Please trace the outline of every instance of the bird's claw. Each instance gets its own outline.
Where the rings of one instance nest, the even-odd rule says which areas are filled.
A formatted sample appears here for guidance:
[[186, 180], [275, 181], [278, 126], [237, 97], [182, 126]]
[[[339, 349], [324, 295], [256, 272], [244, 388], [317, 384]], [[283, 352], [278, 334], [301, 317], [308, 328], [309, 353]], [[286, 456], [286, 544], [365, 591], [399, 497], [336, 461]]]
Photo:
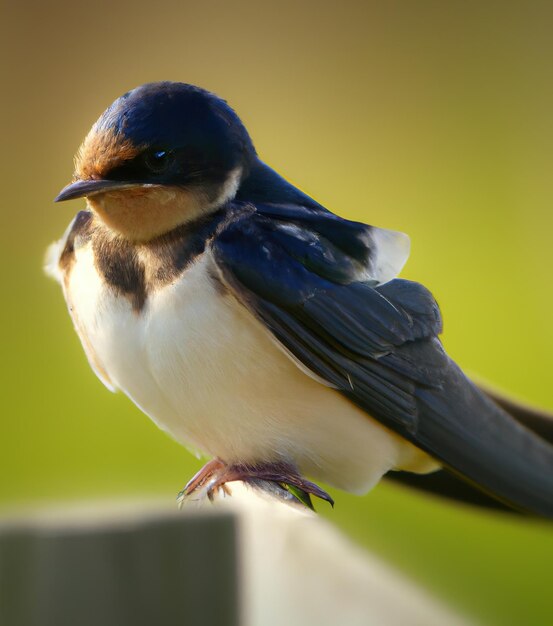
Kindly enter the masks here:
[[226, 464], [219, 459], [213, 459], [204, 466], [187, 484], [177, 497], [180, 508], [185, 500], [193, 495], [197, 495], [200, 499], [206, 496], [211, 502], [219, 491], [230, 496], [231, 492], [227, 482], [240, 481], [262, 490], [288, 502], [294, 502], [299, 503], [314, 511], [311, 496], [323, 499], [333, 506], [334, 502], [331, 496], [315, 484], [303, 478], [294, 467], [286, 463], [278, 462], [253, 465], [241, 464]]

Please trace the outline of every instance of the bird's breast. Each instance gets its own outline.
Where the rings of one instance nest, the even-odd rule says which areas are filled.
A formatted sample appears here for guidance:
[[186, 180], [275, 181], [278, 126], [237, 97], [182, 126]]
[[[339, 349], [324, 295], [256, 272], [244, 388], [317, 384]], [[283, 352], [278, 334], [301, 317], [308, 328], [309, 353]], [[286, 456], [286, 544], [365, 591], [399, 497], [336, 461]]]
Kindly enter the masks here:
[[65, 292], [75, 325], [91, 364], [99, 376], [108, 386], [122, 390], [163, 429], [184, 445], [211, 456], [218, 456], [227, 461], [251, 462], [283, 459], [296, 463], [302, 471], [342, 488], [355, 491], [365, 491], [389, 469], [401, 464], [406, 451], [405, 442], [371, 419], [334, 390], [309, 377], [278, 347], [265, 327], [214, 279], [209, 251], [202, 253], [177, 277], [149, 293], [141, 307], [107, 282], [98, 267], [92, 244], [75, 250], [75, 260], [66, 281]]

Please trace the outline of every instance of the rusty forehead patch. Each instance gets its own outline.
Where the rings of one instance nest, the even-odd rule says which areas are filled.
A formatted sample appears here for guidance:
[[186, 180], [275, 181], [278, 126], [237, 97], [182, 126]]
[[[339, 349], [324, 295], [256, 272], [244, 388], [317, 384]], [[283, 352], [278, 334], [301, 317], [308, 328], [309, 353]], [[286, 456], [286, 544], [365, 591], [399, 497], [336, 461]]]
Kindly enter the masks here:
[[113, 129], [99, 130], [94, 126], [85, 138], [75, 157], [75, 179], [82, 180], [103, 179], [109, 171], [125, 162], [133, 159], [142, 151], [142, 147], [134, 144], [128, 139]]

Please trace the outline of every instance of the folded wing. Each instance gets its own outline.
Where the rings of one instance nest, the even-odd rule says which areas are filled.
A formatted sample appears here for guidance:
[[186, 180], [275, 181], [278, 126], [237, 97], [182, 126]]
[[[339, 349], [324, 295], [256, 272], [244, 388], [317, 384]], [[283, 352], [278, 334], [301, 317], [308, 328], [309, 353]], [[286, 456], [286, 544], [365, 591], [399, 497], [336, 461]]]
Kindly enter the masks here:
[[419, 284], [393, 278], [407, 258], [408, 246], [404, 236], [342, 219], [330, 213], [317, 212], [294, 206], [259, 205], [250, 213], [242, 210], [214, 240], [211, 247], [220, 278], [235, 297], [265, 324], [279, 342], [302, 364], [372, 416], [421, 448], [468, 481], [514, 507], [553, 517], [553, 447], [518, 423], [471, 383], [444, 351], [437, 337], [441, 330], [441, 318], [437, 304], [429, 292]]

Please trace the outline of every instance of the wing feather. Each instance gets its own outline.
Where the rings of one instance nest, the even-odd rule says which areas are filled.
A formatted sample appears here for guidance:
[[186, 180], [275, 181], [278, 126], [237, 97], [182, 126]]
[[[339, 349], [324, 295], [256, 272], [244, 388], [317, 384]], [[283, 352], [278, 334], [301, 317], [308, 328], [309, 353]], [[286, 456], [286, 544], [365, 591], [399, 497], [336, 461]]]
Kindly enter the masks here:
[[371, 227], [343, 220], [330, 213], [307, 211], [300, 207], [263, 205], [232, 220], [212, 242], [213, 256], [223, 282], [244, 305], [268, 327], [278, 342], [298, 361], [372, 416], [445, 464], [462, 477], [513, 506], [553, 517], [553, 447], [512, 419], [473, 385], [446, 355], [437, 336], [443, 329], [439, 309], [431, 293], [419, 284], [397, 279], [391, 280], [374, 269], [386, 265]]

